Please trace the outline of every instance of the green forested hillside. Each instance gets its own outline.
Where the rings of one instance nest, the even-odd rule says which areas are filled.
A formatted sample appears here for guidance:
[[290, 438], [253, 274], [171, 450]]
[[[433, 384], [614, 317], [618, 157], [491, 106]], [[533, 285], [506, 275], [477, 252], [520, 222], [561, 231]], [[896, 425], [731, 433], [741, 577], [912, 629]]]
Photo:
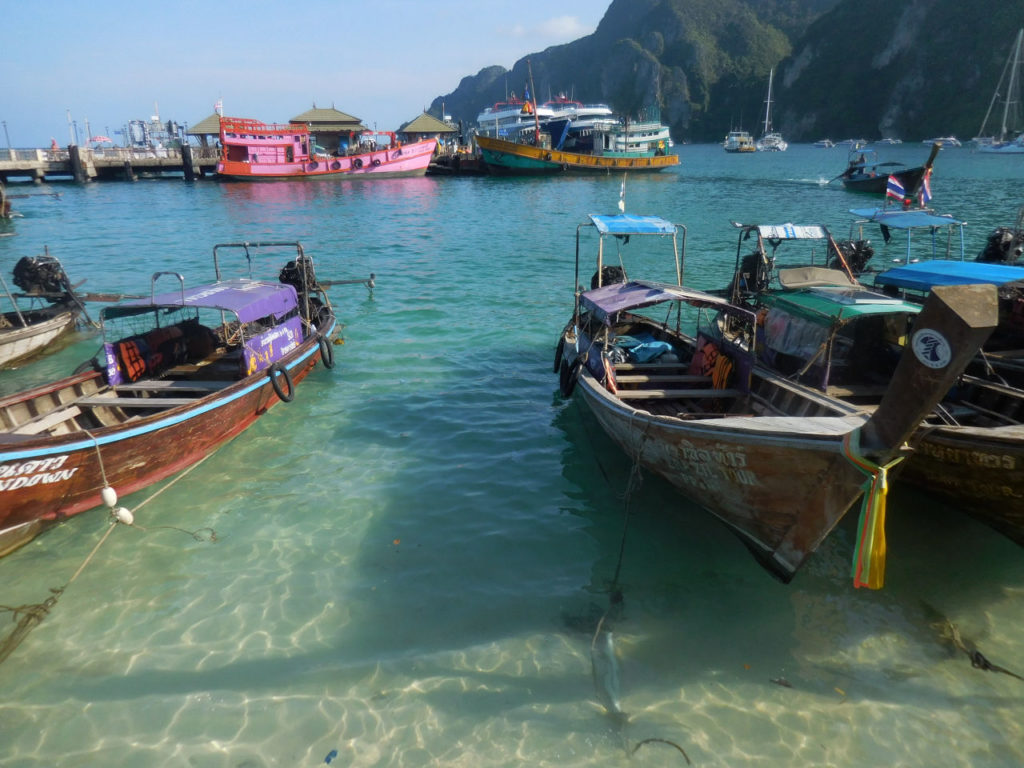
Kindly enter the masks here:
[[480, 110], [513, 90], [523, 92], [529, 59], [539, 100], [562, 91], [584, 101], [606, 101], [619, 112], [636, 114], [644, 106], [657, 105], [678, 140], [717, 141], [733, 126], [755, 131], [761, 118], [769, 69], [776, 67], [773, 122], [791, 140], [894, 135], [913, 140], [936, 134], [955, 134], [967, 139], [977, 132], [1018, 27], [1024, 26], [1024, 0], [804, 0], [613, 0], [594, 34], [571, 43], [524, 55], [510, 71], [495, 65], [463, 79], [456, 90], [436, 99], [431, 110], [439, 114], [442, 101], [452, 118], [471, 124]]

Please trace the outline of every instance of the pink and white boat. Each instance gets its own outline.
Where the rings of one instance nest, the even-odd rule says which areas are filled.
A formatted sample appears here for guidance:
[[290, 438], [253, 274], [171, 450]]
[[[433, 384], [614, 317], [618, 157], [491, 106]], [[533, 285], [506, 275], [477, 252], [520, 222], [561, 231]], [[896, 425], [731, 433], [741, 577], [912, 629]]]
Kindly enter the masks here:
[[[217, 165], [217, 173], [226, 178], [238, 180], [312, 178], [332, 176], [361, 176], [384, 177], [424, 175], [435, 149], [436, 138], [406, 144], [399, 142], [393, 133], [366, 133], [374, 148], [357, 153], [334, 156], [317, 152], [308, 127], [302, 124], [267, 124], [250, 119], [222, 117], [220, 121], [221, 156]], [[381, 135], [389, 140], [383, 145], [378, 141]]]

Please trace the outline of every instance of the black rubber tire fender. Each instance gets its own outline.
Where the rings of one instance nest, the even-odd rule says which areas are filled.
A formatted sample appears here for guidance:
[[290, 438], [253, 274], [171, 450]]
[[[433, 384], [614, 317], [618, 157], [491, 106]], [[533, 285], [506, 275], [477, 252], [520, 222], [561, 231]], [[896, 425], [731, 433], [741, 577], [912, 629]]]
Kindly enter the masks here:
[[335, 363], [333, 347], [329, 338], [322, 333], [319, 337], [319, 345], [322, 365], [327, 369], [332, 369]]
[[[289, 373], [286, 368], [277, 363], [273, 363], [268, 369], [268, 375], [275, 393], [282, 402], [291, 402], [294, 398], [294, 387]], [[281, 383], [282, 379], [285, 383], [287, 388], [282, 388]]]

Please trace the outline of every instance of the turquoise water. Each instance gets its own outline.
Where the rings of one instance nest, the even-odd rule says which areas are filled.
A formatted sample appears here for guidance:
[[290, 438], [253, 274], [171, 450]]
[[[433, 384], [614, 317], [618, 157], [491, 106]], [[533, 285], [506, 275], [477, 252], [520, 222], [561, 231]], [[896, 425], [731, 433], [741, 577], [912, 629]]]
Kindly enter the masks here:
[[[0, 240], [0, 264], [7, 278], [16, 258], [49, 247], [86, 291], [146, 291], [152, 271], [175, 268], [191, 282], [211, 278], [214, 242], [300, 239], [324, 278], [378, 277], [373, 298], [360, 285], [332, 289], [345, 339], [333, 371], [316, 368], [295, 396], [150, 502], [151, 490], [125, 498], [140, 527], [115, 529], [48, 616], [0, 668], [0, 764], [7, 766], [316, 766], [400, 766], [530, 766], [685, 765], [677, 749], [648, 738], [672, 740], [699, 766], [1014, 766], [1024, 764], [1024, 681], [975, 669], [931, 627], [936, 612], [947, 617], [994, 662], [1024, 675], [1024, 556], [1009, 540], [916, 492], [896, 489], [889, 509], [887, 585], [878, 593], [851, 588], [852, 526], [842, 525], [788, 587], [772, 580], [722, 526], [654, 476], [630, 485], [631, 466], [578, 403], [561, 401], [551, 369], [555, 340], [571, 309], [575, 229], [588, 213], [614, 213], [621, 179], [420, 179], [247, 185], [171, 180], [44, 186], [63, 195], [15, 200], [23, 214]], [[847, 235], [851, 209], [868, 201], [827, 182], [845, 167], [845, 151], [796, 146], [783, 154], [729, 155], [716, 146], [682, 146], [679, 169], [626, 182], [627, 211], [662, 215], [687, 226], [687, 277], [697, 287], [721, 287], [730, 274], [736, 246], [731, 222], [826, 223], [838, 237]], [[944, 149], [935, 165], [934, 205], [968, 220], [972, 255], [994, 226], [1013, 223], [1022, 199], [1023, 157], [992, 157]], [[0, 605], [34, 604], [71, 578], [109, 528], [101, 511], [71, 519], [0, 562]], [[592, 671], [590, 643], [620, 559], [623, 611], [611, 616], [619, 697], [627, 724], [602, 710]], [[98, 347], [84, 332], [57, 353], [0, 376], [2, 394], [65, 374]], [[928, 148], [907, 144], [884, 153], [912, 164], [924, 161]], [[215, 542], [184, 531], [215, 530]]]

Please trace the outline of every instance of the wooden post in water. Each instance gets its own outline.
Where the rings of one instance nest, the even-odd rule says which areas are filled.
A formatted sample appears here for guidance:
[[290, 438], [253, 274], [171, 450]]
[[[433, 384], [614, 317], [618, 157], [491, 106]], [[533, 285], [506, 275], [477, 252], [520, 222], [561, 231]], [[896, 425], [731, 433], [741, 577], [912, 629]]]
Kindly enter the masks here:
[[69, 144], [68, 148], [71, 171], [73, 178], [76, 183], [84, 183], [88, 180], [83, 167], [79, 146], [75, 144]]
[[123, 164], [123, 168], [125, 180], [133, 182], [137, 180], [133, 170], [132, 165], [130, 160], [125, 160]]
[[185, 180], [190, 182], [196, 180], [196, 170], [193, 161], [192, 147], [187, 142], [181, 145], [182, 164]]

